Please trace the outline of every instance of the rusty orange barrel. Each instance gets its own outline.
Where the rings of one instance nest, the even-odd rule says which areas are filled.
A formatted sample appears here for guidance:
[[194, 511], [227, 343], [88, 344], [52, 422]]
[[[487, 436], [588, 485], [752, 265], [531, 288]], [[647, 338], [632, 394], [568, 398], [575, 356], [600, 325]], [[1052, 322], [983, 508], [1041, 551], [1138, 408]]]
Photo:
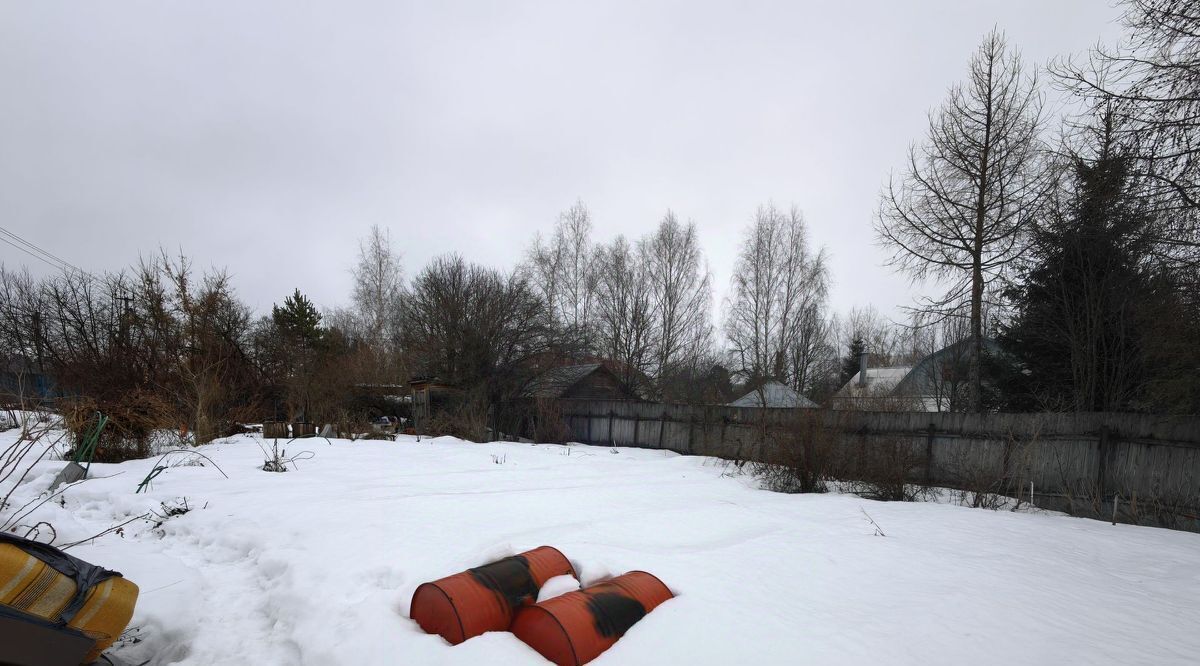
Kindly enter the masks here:
[[656, 577], [643, 571], [633, 571], [609, 580], [519, 610], [510, 629], [514, 635], [550, 661], [560, 666], [580, 666], [589, 662], [613, 645], [634, 624], [660, 604], [672, 598], [674, 594]]
[[486, 632], [508, 630], [517, 609], [535, 601], [542, 585], [551, 578], [561, 575], [575, 575], [573, 567], [561, 552], [549, 545], [538, 548], [431, 582], [424, 583], [415, 590], [410, 607], [410, 615], [427, 633], [436, 634], [455, 645]]

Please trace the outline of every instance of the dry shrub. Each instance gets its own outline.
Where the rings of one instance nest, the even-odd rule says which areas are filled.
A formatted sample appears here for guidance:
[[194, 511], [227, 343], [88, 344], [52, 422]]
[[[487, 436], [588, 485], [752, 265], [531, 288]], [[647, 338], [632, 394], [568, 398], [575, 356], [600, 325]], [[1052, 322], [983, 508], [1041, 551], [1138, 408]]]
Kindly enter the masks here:
[[848, 456], [840, 476], [847, 480], [845, 487], [848, 491], [866, 498], [883, 501], [919, 501], [928, 498], [931, 493], [928, 487], [912, 482], [926, 462], [924, 453], [916, 448], [912, 442], [901, 438], [880, 438], [874, 442], [868, 442], [864, 436], [859, 441], [853, 455]]
[[1015, 511], [1020, 508], [1027, 495], [1022, 495], [1023, 490], [1027, 490], [1025, 474], [1031, 463], [1031, 456], [1036, 440], [1028, 441], [1021, 440], [1009, 434], [1004, 463], [998, 466], [994, 460], [981, 460], [974, 458], [965, 450], [951, 462], [951, 498], [954, 503], [964, 506], [994, 510], [1010, 509]]
[[793, 419], [788, 420], [784, 426], [768, 431], [762, 452], [763, 460], [752, 463], [751, 472], [765, 489], [777, 492], [798, 493], [819, 493], [828, 491], [828, 482], [835, 472], [835, 458], [840, 437], [836, 422], [837, 415], [831, 411], [803, 409], [796, 411]]
[[572, 439], [572, 433], [564, 422], [561, 407], [558, 401], [552, 399], [538, 398], [534, 405], [534, 426], [532, 435], [535, 442], [556, 443], [564, 443]]
[[97, 411], [108, 417], [108, 422], [99, 439], [93, 458], [93, 462], [114, 463], [147, 457], [153, 454], [157, 444], [164, 444], [179, 427], [179, 421], [171, 404], [151, 392], [138, 389], [102, 402], [86, 397], [61, 401], [64, 423], [71, 436], [73, 447], [78, 446], [89, 429], [95, 426]]
[[475, 442], [487, 441], [488, 431], [487, 424], [488, 410], [487, 401], [477, 397], [468, 396], [444, 409], [438, 411], [428, 420], [423, 429], [430, 435], [448, 435]]
[[332, 423], [335, 435], [338, 439], [354, 439], [365, 433], [370, 434], [372, 429], [368, 418], [361, 413], [344, 408], [335, 411], [334, 418]]

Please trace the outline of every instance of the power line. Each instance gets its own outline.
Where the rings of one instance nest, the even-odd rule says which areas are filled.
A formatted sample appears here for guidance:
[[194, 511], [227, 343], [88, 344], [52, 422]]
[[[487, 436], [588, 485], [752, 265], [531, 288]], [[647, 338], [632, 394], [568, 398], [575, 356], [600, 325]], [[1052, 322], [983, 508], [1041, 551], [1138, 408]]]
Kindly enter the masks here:
[[0, 226], [0, 233], [2, 233], [44, 256], [64, 266], [70, 267], [75, 270], [80, 270], [78, 267], [39, 246]]
[[0, 237], [0, 242], [3, 242], [41, 261], [54, 268], [65, 271], [64, 267], [49, 260], [23, 247], [12, 242], [5, 238]]
[[22, 245], [15, 244], [2, 236], [0, 236], [0, 240], [65, 273], [69, 273], [67, 268], [90, 278], [95, 278], [91, 274], [39, 246], [0, 226], [0, 233], [17, 241]]
[[48, 252], [43, 250], [32, 243], [0, 227], [0, 232], [20, 243], [30, 250], [36, 252], [44, 257], [47, 257], [59, 265], [66, 265], [66, 262]]

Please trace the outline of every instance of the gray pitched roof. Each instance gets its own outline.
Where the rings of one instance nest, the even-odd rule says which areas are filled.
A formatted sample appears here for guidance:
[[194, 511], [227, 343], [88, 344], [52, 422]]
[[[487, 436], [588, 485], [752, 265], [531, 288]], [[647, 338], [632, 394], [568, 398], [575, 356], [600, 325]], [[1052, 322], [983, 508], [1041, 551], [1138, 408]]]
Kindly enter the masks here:
[[533, 379], [523, 392], [525, 397], [536, 398], [559, 398], [577, 383], [601, 367], [600, 364], [585, 364], [581, 365], [566, 366], [550, 369]]
[[818, 407], [815, 403], [801, 395], [789, 387], [777, 382], [768, 382], [761, 388], [761, 396], [759, 390], [755, 390], [730, 403], [729, 406], [740, 407], [764, 407], [764, 401], [767, 408], [811, 408]]

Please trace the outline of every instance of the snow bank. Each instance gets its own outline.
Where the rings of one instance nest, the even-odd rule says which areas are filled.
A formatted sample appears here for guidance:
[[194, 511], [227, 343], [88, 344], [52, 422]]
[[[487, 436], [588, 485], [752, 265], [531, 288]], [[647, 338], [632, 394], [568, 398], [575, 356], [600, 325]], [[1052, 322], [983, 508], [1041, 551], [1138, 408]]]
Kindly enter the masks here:
[[578, 580], [573, 576], [566, 574], [551, 578], [545, 582], [539, 592], [537, 599], [538, 603], [554, 598], [573, 591], [579, 590], [581, 586]]
[[[93, 466], [93, 476], [23, 522], [46, 520], [56, 525], [59, 543], [81, 539], [136, 516], [188, 503], [189, 512], [153, 522], [139, 520], [72, 553], [122, 572], [142, 587], [132, 635], [117, 654], [153, 664], [538, 664], [541, 658], [507, 633], [487, 634], [453, 648], [407, 619], [409, 599], [418, 584], [547, 543], [571, 557], [585, 583], [637, 568], [655, 573], [678, 595], [646, 617], [595, 664], [1086, 664], [1109, 663], [1191, 664], [1200, 650], [1200, 535], [1047, 515], [983, 511], [941, 504], [875, 503], [847, 495], [784, 495], [765, 492], [711, 460], [653, 451], [521, 444], [469, 444], [450, 439], [357, 442], [313, 440], [287, 448], [316, 453], [287, 474], [262, 472], [262, 451], [245, 435], [202, 448], [230, 478], [226, 479], [210, 465], [171, 467], [156, 478], [146, 494], [133, 493], [155, 461]], [[46, 462], [13, 495], [19, 505], [44, 491], [64, 462]], [[887, 537], [876, 537], [861, 508], [883, 527]]]

